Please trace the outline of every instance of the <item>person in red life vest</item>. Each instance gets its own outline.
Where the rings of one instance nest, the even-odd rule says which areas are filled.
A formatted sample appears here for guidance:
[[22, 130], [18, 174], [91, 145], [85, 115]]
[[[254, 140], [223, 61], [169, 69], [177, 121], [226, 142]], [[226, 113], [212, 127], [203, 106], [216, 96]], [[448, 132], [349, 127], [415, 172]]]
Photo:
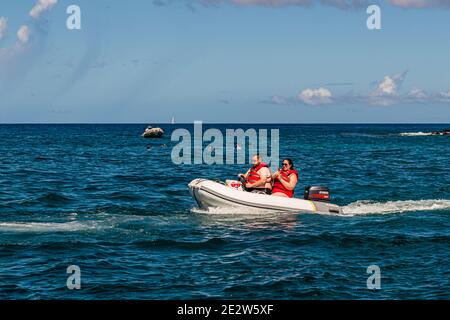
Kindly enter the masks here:
[[282, 162], [282, 168], [272, 175], [273, 184], [272, 191], [272, 196], [287, 197], [292, 198], [293, 196], [295, 187], [298, 181], [298, 172], [294, 168], [293, 163], [291, 159], [284, 159]]
[[258, 154], [252, 157], [253, 166], [244, 174], [239, 174], [238, 177], [245, 179], [245, 187], [247, 192], [266, 194], [270, 194], [272, 186], [270, 181], [271, 177], [271, 172], [269, 168], [266, 164], [262, 162], [262, 157]]

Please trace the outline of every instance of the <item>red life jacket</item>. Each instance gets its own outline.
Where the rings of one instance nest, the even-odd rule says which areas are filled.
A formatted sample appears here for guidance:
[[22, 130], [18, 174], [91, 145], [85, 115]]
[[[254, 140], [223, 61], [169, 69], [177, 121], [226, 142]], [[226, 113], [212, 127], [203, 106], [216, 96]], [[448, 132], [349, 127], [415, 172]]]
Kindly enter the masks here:
[[265, 163], [261, 163], [257, 166], [252, 166], [249, 171], [246, 181], [249, 183], [254, 183], [260, 180], [261, 178], [258, 172], [261, 168], [268, 167]]
[[[284, 193], [285, 194], [290, 198], [294, 197], [293, 196], [294, 191], [293, 190], [289, 190], [278, 180], [280, 179], [276, 179], [273, 185], [272, 190], [272, 194], [278, 192]], [[281, 179], [282, 179], [287, 182], [290, 182], [290, 177], [288, 177], [292, 174], [296, 174], [298, 180], [298, 171], [296, 170], [287, 170], [289, 171], [280, 170], [281, 175]]]

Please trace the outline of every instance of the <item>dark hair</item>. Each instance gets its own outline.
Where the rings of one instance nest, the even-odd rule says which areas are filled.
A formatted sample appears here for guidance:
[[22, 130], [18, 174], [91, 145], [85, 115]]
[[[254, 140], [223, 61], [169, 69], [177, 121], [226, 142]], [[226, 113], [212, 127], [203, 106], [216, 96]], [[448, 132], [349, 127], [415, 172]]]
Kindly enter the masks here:
[[291, 167], [292, 171], [294, 169], [294, 165], [292, 159], [288, 158], [284, 159], [283, 160], [283, 161], [287, 161]]

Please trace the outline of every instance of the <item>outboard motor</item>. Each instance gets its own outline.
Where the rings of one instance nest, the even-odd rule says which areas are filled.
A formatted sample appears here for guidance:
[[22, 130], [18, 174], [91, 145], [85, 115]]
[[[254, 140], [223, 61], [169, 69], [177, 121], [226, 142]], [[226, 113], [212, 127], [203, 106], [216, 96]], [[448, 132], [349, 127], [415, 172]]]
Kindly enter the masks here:
[[320, 186], [307, 186], [306, 188], [305, 186], [304, 199], [307, 200], [325, 202], [329, 202], [330, 200], [330, 193], [328, 187]]

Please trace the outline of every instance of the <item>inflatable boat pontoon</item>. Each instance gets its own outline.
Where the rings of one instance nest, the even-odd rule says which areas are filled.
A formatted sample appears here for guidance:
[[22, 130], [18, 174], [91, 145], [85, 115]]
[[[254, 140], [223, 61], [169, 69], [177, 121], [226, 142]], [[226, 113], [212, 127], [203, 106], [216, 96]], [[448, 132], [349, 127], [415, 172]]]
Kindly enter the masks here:
[[191, 195], [195, 200], [201, 209], [207, 210], [211, 208], [217, 208], [244, 209], [247, 213], [249, 210], [260, 211], [270, 211], [306, 213], [342, 213], [342, 209], [338, 206], [324, 201], [315, 201], [296, 198], [287, 198], [247, 192], [237, 189], [215, 181], [203, 179], [195, 179], [188, 185]]

